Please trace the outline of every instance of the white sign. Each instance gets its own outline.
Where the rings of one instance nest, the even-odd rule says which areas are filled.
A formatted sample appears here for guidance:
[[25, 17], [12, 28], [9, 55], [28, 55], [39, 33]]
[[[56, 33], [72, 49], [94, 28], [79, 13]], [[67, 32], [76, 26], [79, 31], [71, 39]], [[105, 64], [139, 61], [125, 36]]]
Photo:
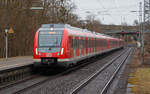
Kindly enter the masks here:
[[34, 10], [43, 10], [45, 8], [41, 7], [32, 7], [29, 9]]

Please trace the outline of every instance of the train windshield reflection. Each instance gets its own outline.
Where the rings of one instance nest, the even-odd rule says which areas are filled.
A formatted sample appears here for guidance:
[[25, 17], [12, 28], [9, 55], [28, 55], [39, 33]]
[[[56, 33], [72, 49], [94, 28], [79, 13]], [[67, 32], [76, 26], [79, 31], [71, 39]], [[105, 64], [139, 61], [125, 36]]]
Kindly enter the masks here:
[[56, 32], [52, 31], [54, 32], [46, 31], [40, 31], [39, 36], [39, 47], [60, 47], [61, 45], [62, 37], [62, 33], [60, 32]]

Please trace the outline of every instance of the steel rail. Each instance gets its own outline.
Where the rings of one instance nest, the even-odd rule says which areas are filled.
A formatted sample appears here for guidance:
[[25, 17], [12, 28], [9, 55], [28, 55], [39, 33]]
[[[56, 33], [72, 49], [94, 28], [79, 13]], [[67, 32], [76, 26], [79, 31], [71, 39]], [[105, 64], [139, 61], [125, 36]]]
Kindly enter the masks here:
[[109, 62], [106, 64], [101, 68], [89, 77], [86, 79], [81, 83], [76, 86], [78, 87], [76, 87], [72, 90], [71, 91], [71, 92], [66, 93], [69, 94], [75, 94], [84, 87], [93, 79], [97, 76], [110, 65], [116, 60], [123, 55], [125, 54], [123, 53], [127, 53], [128, 49], [128, 48], [120, 54], [114, 58]]
[[[54, 79], [66, 74], [81, 68], [89, 64], [91, 64], [91, 61], [88, 62], [84, 63], [83, 63], [79, 65], [66, 70], [66, 71], [63, 72], [54, 76], [55, 77], [49, 77], [44, 80], [43, 80], [32, 85], [24, 88], [13, 93], [14, 94], [19, 94], [27, 90], [40, 85], [46, 82]], [[123, 50], [123, 52], [124, 52], [124, 51]]]
[[114, 73], [111, 77], [109, 81], [107, 83], [103, 89], [100, 94], [106, 94], [108, 89], [115, 78], [121, 68], [131, 54], [132, 49], [131, 48], [128, 54], [125, 58], [121, 63]]

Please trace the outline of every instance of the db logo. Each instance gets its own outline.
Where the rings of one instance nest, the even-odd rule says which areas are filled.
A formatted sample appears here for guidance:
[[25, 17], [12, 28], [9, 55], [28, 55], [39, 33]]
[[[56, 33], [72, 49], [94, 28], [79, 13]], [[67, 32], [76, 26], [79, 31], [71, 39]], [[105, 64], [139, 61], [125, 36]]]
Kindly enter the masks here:
[[51, 57], [53, 55], [51, 54], [46, 54], [46, 57]]

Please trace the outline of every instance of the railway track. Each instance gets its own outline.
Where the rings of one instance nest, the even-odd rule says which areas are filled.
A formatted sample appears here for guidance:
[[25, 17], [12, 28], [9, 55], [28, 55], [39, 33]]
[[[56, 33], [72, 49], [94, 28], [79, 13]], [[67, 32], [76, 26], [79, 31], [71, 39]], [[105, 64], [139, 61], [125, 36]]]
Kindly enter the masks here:
[[27, 81], [27, 84], [29, 80], [31, 82], [36, 80], [36, 82], [31, 84], [26, 87], [20, 88], [22, 89], [17, 90], [14, 92], [11, 93], [15, 94], [19, 94], [29, 89], [31, 89], [44, 83], [47, 81], [49, 81], [59, 77], [66, 74], [78, 69], [87, 65], [88, 64], [90, 64], [90, 62], [88, 63], [84, 63], [78, 66], [76, 66], [72, 68], [65, 70], [67, 69], [63, 70], [65, 72], [59, 73], [56, 75], [52, 76], [48, 76], [34, 75], [26, 79], [13, 83], [5, 86], [1, 86], [0, 89], [1, 90], [5, 89], [9, 89], [9, 88], [17, 86], [19, 84], [26, 83]]
[[87, 63], [84, 63], [79, 66], [76, 66], [67, 70], [65, 70], [65, 71], [54, 76], [46, 77], [47, 78], [40, 80], [42, 81], [38, 81], [38, 82], [34, 84], [24, 88], [13, 93], [14, 94], [21, 94], [23, 92], [29, 90], [27, 89], [31, 89], [37, 86], [39, 86], [44, 83], [48, 81], [50, 81], [54, 79], [62, 76], [76, 70], [80, 68], [85, 66], [91, 62]]
[[25, 86], [17, 90], [12, 91], [13, 94], [18, 94], [19, 92], [19, 94], [23, 92], [29, 90], [27, 89], [31, 89], [44, 83], [47, 81], [48, 81], [52, 80], [61, 76], [69, 73], [76, 70], [81, 68], [91, 63], [92, 62], [94, 62], [91, 58], [90, 61], [86, 62], [88, 61], [82, 61], [84, 62], [79, 65], [66, 70], [66, 69], [61, 71], [64, 71], [62, 72], [61, 72], [56, 75], [48, 76], [34, 75], [31, 76], [27, 78], [13, 83], [3, 86], [0, 87], [0, 91], [5, 89], [8, 90], [10, 88], [15, 87], [19, 87], [16, 85], [30, 82], [32, 82], [34, 81], [34, 83], [30, 83], [30, 85]]
[[[29, 84], [31, 85], [27, 85], [24, 87], [20, 88], [17, 90], [12, 91], [13, 94], [19, 94], [32, 89], [33, 88], [39, 86], [48, 81], [50, 81], [57, 78], [62, 77], [62, 76], [72, 72], [75, 71], [76, 71], [81, 68], [89, 64], [92, 64], [90, 63], [96, 61], [94, 60], [96, 59], [92, 60], [91, 61], [87, 63], [83, 63], [78, 66], [73, 67], [69, 69], [65, 70], [62, 72], [57, 74], [57, 75], [45, 77], [46, 76], [43, 77], [39, 76], [35, 77], [37, 76], [34, 77], [34, 76], [30, 79], [24, 80], [11, 85], [0, 88], [1, 91], [2, 89], [2, 88], [7, 90], [12, 87], [19, 87], [16, 85], [20, 84], [24, 85], [22, 84], [27, 82], [28, 83], [34, 81], [35, 83], [30, 84], [32, 83]], [[123, 54], [126, 50], [122, 52]], [[86, 62], [85, 60], [84, 62]], [[37, 80], [38, 79], [40, 80]]]
[[[111, 84], [115, 78], [120, 69], [124, 64], [124, 63], [127, 59], [131, 53], [132, 52], [132, 48], [128, 49], [128, 50], [123, 52], [119, 55], [113, 59], [108, 63], [105, 65], [100, 69], [89, 77], [83, 81], [74, 88], [73, 88], [70, 93], [70, 91], [66, 94], [79, 94], [77, 93], [81, 91], [79, 90], [81, 90], [89, 84], [90, 84], [90, 82], [98, 76], [101, 72], [105, 71], [105, 69], [106, 69], [110, 66], [119, 58], [123, 56], [123, 58], [119, 65], [118, 66], [118, 67], [114, 72], [110, 78], [107, 82], [99, 92], [98, 94], [107, 94], [107, 90], [108, 90]], [[78, 93], [81, 94], [83, 93]]]

